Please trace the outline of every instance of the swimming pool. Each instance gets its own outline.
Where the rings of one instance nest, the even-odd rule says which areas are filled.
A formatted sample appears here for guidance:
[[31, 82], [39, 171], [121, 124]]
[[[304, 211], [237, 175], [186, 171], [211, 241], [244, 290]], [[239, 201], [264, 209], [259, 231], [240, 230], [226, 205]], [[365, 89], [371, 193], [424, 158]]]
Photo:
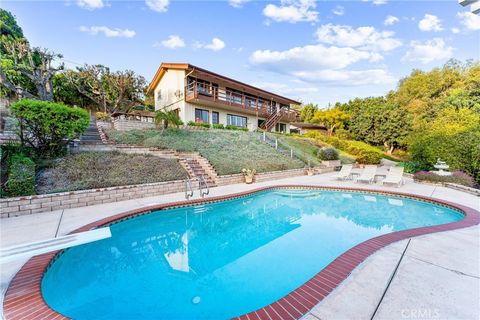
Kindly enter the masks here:
[[368, 239], [396, 231], [458, 221], [464, 217], [461, 212], [444, 206], [408, 198], [382, 194], [316, 189], [272, 189], [226, 201], [156, 211], [116, 223], [111, 226], [113, 238], [66, 250], [52, 263], [43, 277], [41, 289], [46, 303], [56, 311], [76, 319], [119, 319], [146, 318], [191, 319], [198, 318], [213, 319], [234, 317], [268, 305], [300, 286], [348, 249]]

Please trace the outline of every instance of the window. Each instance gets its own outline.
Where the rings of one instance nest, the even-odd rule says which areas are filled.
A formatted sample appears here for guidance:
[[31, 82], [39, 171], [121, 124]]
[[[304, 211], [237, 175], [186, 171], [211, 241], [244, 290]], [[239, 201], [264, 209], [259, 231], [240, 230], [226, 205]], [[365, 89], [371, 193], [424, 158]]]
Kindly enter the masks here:
[[239, 127], [247, 127], [247, 119], [246, 117], [228, 114], [227, 115], [227, 125], [231, 125]]
[[278, 123], [277, 122], [275, 131], [280, 132], [286, 132], [286, 124], [282, 123]]
[[219, 113], [217, 112], [212, 111], [212, 124], [219, 124]]
[[200, 123], [209, 123], [209, 112], [208, 110], [200, 109], [195, 109], [195, 122]]
[[218, 84], [210, 82], [205, 80], [188, 77], [187, 83], [188, 85], [188, 92], [193, 92], [193, 91], [196, 85], [196, 91], [200, 94], [210, 96], [217, 93], [218, 89]]

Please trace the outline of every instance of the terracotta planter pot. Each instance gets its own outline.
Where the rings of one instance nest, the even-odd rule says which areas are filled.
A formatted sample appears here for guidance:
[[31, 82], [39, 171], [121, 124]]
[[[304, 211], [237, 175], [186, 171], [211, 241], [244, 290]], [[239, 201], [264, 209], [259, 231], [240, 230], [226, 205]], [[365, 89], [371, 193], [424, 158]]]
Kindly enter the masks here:
[[253, 181], [253, 176], [249, 176], [247, 175], [246, 174], [245, 179], [246, 184], [251, 184]]

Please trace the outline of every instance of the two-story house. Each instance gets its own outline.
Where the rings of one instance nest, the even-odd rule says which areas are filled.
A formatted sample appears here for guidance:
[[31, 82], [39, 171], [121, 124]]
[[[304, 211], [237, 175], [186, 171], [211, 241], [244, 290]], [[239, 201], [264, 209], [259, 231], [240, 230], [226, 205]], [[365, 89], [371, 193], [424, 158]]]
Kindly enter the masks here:
[[183, 122], [187, 123], [191, 121], [203, 123], [230, 125], [247, 128], [254, 131], [258, 128], [270, 131], [290, 132], [290, 123], [297, 121], [298, 113], [290, 107], [294, 105], [300, 105], [300, 102], [284, 97], [189, 64], [179, 63], [162, 63], [148, 87], [147, 94], [154, 94], [155, 110], [173, 110], [177, 112]]

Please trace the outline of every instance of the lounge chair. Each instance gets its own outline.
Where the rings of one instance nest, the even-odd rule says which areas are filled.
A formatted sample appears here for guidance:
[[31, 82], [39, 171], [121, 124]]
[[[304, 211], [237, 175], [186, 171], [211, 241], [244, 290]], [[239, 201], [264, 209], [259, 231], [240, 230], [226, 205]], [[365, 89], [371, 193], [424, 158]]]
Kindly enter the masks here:
[[344, 180], [349, 179], [350, 175], [351, 177], [351, 173], [353, 166], [354, 165], [348, 164], [342, 166], [340, 171], [335, 175], [335, 178], [339, 180]]
[[400, 187], [404, 182], [403, 175], [404, 171], [404, 167], [397, 166], [395, 167], [391, 167], [386, 177], [382, 182], [382, 184], [388, 184], [397, 185], [397, 187]]
[[373, 183], [376, 174], [377, 166], [375, 165], [367, 165], [362, 172], [355, 180], [357, 182], [362, 182]]

